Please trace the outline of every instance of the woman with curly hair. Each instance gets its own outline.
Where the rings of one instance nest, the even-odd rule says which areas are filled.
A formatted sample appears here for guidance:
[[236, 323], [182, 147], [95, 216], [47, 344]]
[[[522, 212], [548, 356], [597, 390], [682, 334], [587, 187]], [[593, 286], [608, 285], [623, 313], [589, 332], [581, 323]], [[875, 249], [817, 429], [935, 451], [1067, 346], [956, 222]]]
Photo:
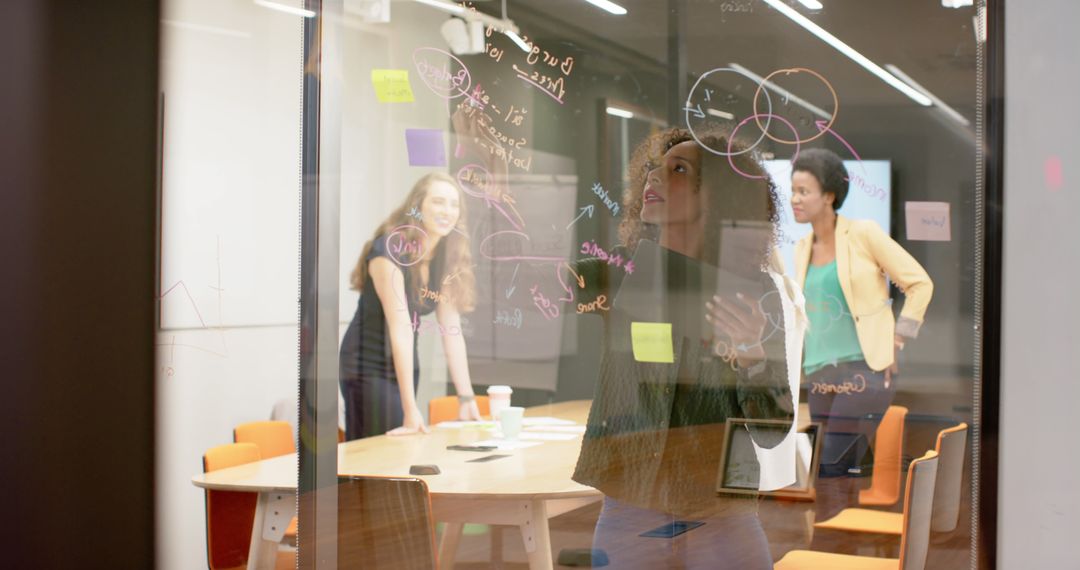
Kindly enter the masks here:
[[[350, 279], [353, 288], [361, 293], [356, 313], [344, 336], [340, 354], [340, 386], [345, 403], [347, 440], [383, 434], [402, 435], [428, 431], [415, 397], [419, 382], [419, 357], [416, 346], [421, 324], [418, 318], [435, 310], [451, 377], [459, 396], [461, 420], [480, 419], [469, 374], [465, 340], [461, 333], [460, 312], [469, 312], [475, 307], [475, 281], [465, 223], [465, 201], [460, 188], [451, 176], [436, 172], [420, 178], [401, 205], [378, 228], [365, 246]], [[444, 282], [444, 276], [455, 276]]]
[[[587, 302], [602, 294], [616, 303], [605, 315], [605, 334], [599, 378], [574, 479], [602, 491], [606, 496], [593, 540], [617, 568], [772, 568], [772, 562], [753, 496], [718, 496], [717, 486], [727, 418], [779, 419], [779, 430], [751, 431], [754, 445], [763, 450], [779, 444], [795, 417], [786, 358], [799, 325], [782, 326], [796, 319], [798, 288], [784, 278], [773, 249], [778, 217], [777, 192], [762, 168], [741, 145], [720, 134], [695, 137], [685, 130], [673, 129], [653, 135], [636, 149], [624, 195], [625, 215], [620, 227], [621, 244], [605, 259], [580, 260], [576, 268], [588, 284], [577, 296]], [[663, 286], [654, 296], [656, 303], [675, 312], [704, 314], [712, 332], [706, 337], [691, 327], [656, 337], [655, 323], [637, 323], [633, 307], [619, 306], [619, 287], [629, 286], [626, 267], [609, 263], [613, 255], [629, 258], [642, 240], [655, 240], [665, 257], [652, 281]], [[740, 293], [729, 299], [716, 294], [700, 307], [684, 306], [710, 296], [692, 276], [720, 268], [756, 285], [758, 298]], [[645, 344], [672, 355], [667, 359], [645, 354]], [[733, 156], [721, 156], [709, 149], [722, 149]]]

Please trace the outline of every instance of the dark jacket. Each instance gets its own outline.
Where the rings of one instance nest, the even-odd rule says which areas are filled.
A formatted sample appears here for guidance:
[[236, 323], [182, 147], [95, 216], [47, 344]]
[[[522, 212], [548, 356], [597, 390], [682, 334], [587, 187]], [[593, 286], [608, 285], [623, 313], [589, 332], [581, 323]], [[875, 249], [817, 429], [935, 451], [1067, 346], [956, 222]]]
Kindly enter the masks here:
[[[685, 331], [672, 333], [674, 363], [638, 362], [634, 357], [630, 330], [633, 319], [616, 299], [627, 270], [601, 259], [591, 258], [576, 263], [577, 272], [587, 284], [576, 292], [580, 303], [587, 303], [605, 294], [612, 309], [603, 314], [606, 324], [598, 383], [573, 479], [625, 503], [680, 515], [703, 514], [754, 509], [753, 502], [717, 496], [717, 482], [727, 418], [744, 418], [793, 420], [792, 399], [788, 385], [783, 333], [772, 335], [766, 342], [767, 360], [749, 369], [740, 369], [714, 354], [712, 339], [698, 338]], [[766, 294], [763, 298], [764, 309], [773, 315], [783, 315], [778, 296]], [[758, 446], [774, 447], [781, 439], [770, 434], [752, 434]], [[687, 303], [688, 296], [670, 296], [664, 291], [657, 291], [656, 303]], [[776, 289], [767, 273], [761, 273], [762, 286], [769, 292]], [[628, 260], [633, 255], [622, 247], [611, 253]], [[699, 314], [706, 312], [703, 295]]]

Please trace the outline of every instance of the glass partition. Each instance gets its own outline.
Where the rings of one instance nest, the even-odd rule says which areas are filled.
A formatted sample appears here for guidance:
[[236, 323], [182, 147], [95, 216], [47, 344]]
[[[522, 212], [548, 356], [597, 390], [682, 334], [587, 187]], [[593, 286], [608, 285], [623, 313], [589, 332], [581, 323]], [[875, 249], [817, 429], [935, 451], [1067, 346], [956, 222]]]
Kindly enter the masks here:
[[[340, 372], [346, 439], [338, 468], [342, 473], [405, 477], [420, 465], [436, 464], [440, 475], [420, 475], [431, 495], [442, 566], [514, 561], [540, 567], [590, 558], [620, 567], [755, 567], [801, 560], [804, 551], [885, 557], [925, 557], [930, 568], [971, 564], [975, 371], [979, 144], [976, 137], [980, 29], [975, 7], [895, 2], [566, 2], [402, 2], [345, 6], [341, 25], [342, 101], [341, 126]], [[930, 508], [933, 523], [903, 524]], [[915, 476], [924, 464], [942, 475]]]
[[[209, 285], [228, 294], [248, 279], [258, 283], [235, 308], [219, 306], [226, 340], [288, 319], [257, 320], [300, 283], [300, 356], [265, 345], [236, 374], [300, 377], [299, 457], [195, 483], [208, 489], [258, 491], [247, 564], [265, 568], [293, 553], [284, 529], [299, 505], [298, 558], [303, 567], [460, 567], [767, 568], [870, 563], [853, 557], [891, 558], [930, 568], [974, 567], [978, 529], [979, 353], [981, 316], [983, 23], [979, 7], [960, 2], [739, 0], [349, 1], [296, 5], [237, 2], [282, 29], [215, 35], [266, 66], [219, 64], [220, 85], [251, 84], [258, 70], [282, 74], [229, 113], [193, 108], [183, 116], [229, 122], [246, 112], [262, 117], [220, 144], [218, 173], [227, 174], [230, 152], [254, 155], [249, 178], [211, 193], [250, 206], [229, 211], [233, 230], [246, 240], [271, 239], [243, 260], [216, 264], [239, 275]], [[297, 261], [301, 272], [261, 275], [260, 259]], [[272, 390], [246, 378], [236, 383], [268, 405]], [[274, 33], [277, 56], [269, 57], [264, 35]], [[192, 0], [175, 0], [175, 11], [196, 10]], [[205, 365], [223, 375], [225, 361]]]

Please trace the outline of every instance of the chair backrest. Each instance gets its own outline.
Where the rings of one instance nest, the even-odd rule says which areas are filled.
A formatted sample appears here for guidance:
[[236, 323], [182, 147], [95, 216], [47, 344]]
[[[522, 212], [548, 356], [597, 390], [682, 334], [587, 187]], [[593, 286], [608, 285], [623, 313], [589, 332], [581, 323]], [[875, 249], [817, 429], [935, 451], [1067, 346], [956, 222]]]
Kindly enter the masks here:
[[339, 478], [338, 499], [338, 565], [342, 568], [391, 568], [403, 570], [433, 570], [436, 566], [435, 533], [429, 493], [425, 481], [415, 478], [352, 476], [343, 476]]
[[936, 447], [939, 457], [939, 464], [934, 496], [933, 518], [931, 524], [931, 530], [935, 532], [951, 532], [956, 528], [960, 512], [961, 488], [968, 428], [966, 422], [941, 431], [938, 436]]
[[938, 455], [936, 451], [930, 450], [922, 457], [913, 461], [909, 467], [903, 514], [904, 521], [900, 552], [900, 570], [924, 570], [929, 546], [930, 522], [932, 515], [934, 494], [938, 465]]
[[[242, 566], [247, 563], [257, 499], [257, 494], [248, 492], [207, 490], [205, 496], [208, 567], [212, 570]], [[204, 473], [260, 460], [259, 448], [254, 443], [233, 443], [215, 447], [208, 450], [203, 457]]]
[[860, 500], [865, 495], [872, 495], [878, 498], [872, 504], [881, 506], [894, 505], [900, 498], [900, 489], [903, 443], [906, 417], [908, 409], [902, 406], [889, 406], [877, 430], [875, 439], [874, 462], [870, 488], [860, 492]]
[[[445, 421], [452, 421], [458, 419], [459, 404], [457, 396], [447, 396], [432, 399], [429, 403], [429, 417], [428, 424], [433, 425]], [[476, 400], [481, 416], [488, 416], [490, 413], [490, 400], [488, 396], [476, 396]]]
[[257, 421], [239, 425], [234, 430], [234, 441], [238, 443], [252, 443], [258, 446], [261, 457], [265, 459], [295, 453], [295, 446], [291, 424], [286, 421]]

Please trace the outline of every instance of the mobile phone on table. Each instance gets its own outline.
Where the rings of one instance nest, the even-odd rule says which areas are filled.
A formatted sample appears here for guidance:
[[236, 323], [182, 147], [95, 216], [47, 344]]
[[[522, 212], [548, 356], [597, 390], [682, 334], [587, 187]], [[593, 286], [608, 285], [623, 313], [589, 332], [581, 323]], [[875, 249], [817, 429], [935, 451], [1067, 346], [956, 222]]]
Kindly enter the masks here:
[[704, 525], [706, 523], [699, 521], [675, 521], [648, 531], [639, 535], [640, 537], [672, 538], [687, 532], [693, 529]]
[[511, 455], [499, 454], [496, 454], [482, 457], [467, 461], [468, 462], [486, 462], [491, 461], [502, 458], [508, 457]]
[[463, 451], [484, 452], [496, 450], [498, 448], [495, 446], [483, 445], [479, 446], [475, 445], [449, 445], [446, 449], [448, 450]]

